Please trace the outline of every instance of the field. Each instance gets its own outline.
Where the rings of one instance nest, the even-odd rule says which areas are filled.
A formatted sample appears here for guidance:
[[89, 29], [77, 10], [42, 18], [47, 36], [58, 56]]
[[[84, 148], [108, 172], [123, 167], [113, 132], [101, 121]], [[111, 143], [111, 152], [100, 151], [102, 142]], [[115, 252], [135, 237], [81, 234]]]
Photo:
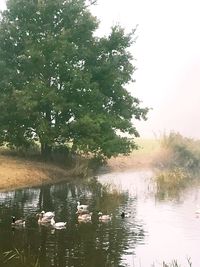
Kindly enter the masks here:
[[108, 160], [108, 167], [113, 171], [118, 171], [126, 169], [133, 169], [131, 168], [138, 169], [143, 169], [151, 167], [154, 162], [160, 155], [162, 150], [160, 145], [160, 141], [156, 139], [136, 139], [136, 143], [138, 146], [138, 150], [133, 151], [129, 156], [121, 156]]

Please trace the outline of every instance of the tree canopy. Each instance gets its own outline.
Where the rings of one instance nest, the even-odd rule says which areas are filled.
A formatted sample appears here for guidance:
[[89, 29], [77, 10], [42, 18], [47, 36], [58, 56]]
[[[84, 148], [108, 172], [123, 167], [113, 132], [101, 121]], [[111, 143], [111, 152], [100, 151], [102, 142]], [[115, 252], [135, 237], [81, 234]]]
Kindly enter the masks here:
[[133, 117], [138, 120], [145, 119], [149, 108], [140, 108], [140, 101], [129, 93], [125, 87], [132, 80], [132, 76], [135, 70], [129, 48], [133, 43], [135, 31], [128, 34], [119, 26], [112, 26], [109, 36], [99, 37], [94, 34], [98, 27], [98, 19], [91, 14], [87, 1], [83, 0], [7, 0], [7, 9], [1, 13], [0, 28], [0, 106], [1, 110], [0, 119], [0, 141], [17, 147], [22, 146], [28, 147], [34, 142], [39, 141], [43, 155], [50, 154], [53, 147], [57, 145], [70, 145], [70, 150], [90, 153], [95, 156], [109, 157], [128, 153], [135, 147], [135, 143], [126, 137], [128, 133], [134, 137], [140, 136], [132, 121]]

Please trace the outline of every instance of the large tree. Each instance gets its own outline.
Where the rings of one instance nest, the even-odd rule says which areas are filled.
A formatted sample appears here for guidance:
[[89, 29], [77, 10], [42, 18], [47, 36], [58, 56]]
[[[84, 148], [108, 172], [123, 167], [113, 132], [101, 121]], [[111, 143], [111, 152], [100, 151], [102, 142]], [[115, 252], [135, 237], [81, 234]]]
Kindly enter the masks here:
[[60, 144], [68, 145], [75, 151], [82, 151], [97, 156], [109, 157], [120, 154], [129, 153], [135, 146], [134, 142], [127, 138], [125, 134], [130, 134], [134, 137], [138, 136], [138, 132], [132, 123], [132, 119], [145, 119], [148, 108], [140, 108], [140, 101], [129, 93], [125, 88], [126, 84], [132, 81], [132, 75], [135, 69], [132, 63], [132, 56], [128, 50], [133, 43], [134, 31], [127, 35], [122, 28], [118, 26], [113, 27], [109, 35], [101, 38], [95, 36], [95, 32], [98, 27], [98, 21], [90, 12], [87, 1], [83, 0], [7, 0], [7, 9], [1, 14], [0, 29], [0, 106], [1, 110], [0, 119], [0, 133], [2, 142], [6, 142], [15, 146], [28, 146], [37, 139], [41, 145], [41, 151], [43, 155], [50, 155], [53, 146]]

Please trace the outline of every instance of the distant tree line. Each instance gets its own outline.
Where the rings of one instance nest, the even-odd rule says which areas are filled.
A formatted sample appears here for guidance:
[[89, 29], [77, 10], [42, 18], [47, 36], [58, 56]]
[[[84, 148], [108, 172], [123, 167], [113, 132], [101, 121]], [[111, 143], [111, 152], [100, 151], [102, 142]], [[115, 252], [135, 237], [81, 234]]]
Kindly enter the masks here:
[[135, 142], [124, 136], [131, 135], [136, 138], [139, 134], [131, 120], [135, 118], [138, 120], [145, 119], [149, 108], [141, 108], [139, 100], [133, 96], [125, 89], [125, 85], [132, 81], [132, 75], [136, 69], [132, 63], [133, 58], [128, 50], [134, 41], [135, 30], [128, 34], [119, 26], [113, 26], [110, 33], [107, 37], [98, 37], [94, 35], [98, 27], [98, 20], [90, 13], [89, 6], [93, 1], [77, 0], [8, 0], [6, 10], [1, 13], [0, 26], [0, 136], [1, 145], [5, 143], [12, 146], [28, 148], [35, 142], [40, 144], [42, 156], [46, 157], [50, 155], [53, 148], [57, 146], [65, 146], [75, 152], [89, 153], [95, 157], [107, 158], [121, 154], [126, 154], [136, 147]]

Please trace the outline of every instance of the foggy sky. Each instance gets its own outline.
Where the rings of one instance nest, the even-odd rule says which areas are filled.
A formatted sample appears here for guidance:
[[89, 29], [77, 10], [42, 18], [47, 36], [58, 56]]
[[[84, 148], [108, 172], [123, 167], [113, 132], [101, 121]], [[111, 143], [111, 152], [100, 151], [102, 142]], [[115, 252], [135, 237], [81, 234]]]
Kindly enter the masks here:
[[[138, 37], [136, 43], [132, 46], [131, 51], [135, 59], [135, 65], [137, 68], [133, 78], [137, 80], [135, 84], [127, 86], [129, 90], [142, 101], [142, 105], [153, 108], [149, 113], [147, 121], [136, 122], [136, 125], [142, 137], [148, 137], [159, 136], [166, 132], [173, 130], [189, 137], [200, 138], [200, 114], [199, 110], [200, 92], [200, 18], [199, 14], [200, 6], [200, 0], [102, 0], [98, 0], [98, 4], [94, 7], [92, 7], [92, 11], [101, 22], [98, 34], [103, 35], [108, 34], [109, 30], [112, 25], [119, 24], [126, 28], [127, 32], [134, 28], [138, 25], [136, 33]], [[0, 8], [5, 8], [5, 0], [0, 0]]]

